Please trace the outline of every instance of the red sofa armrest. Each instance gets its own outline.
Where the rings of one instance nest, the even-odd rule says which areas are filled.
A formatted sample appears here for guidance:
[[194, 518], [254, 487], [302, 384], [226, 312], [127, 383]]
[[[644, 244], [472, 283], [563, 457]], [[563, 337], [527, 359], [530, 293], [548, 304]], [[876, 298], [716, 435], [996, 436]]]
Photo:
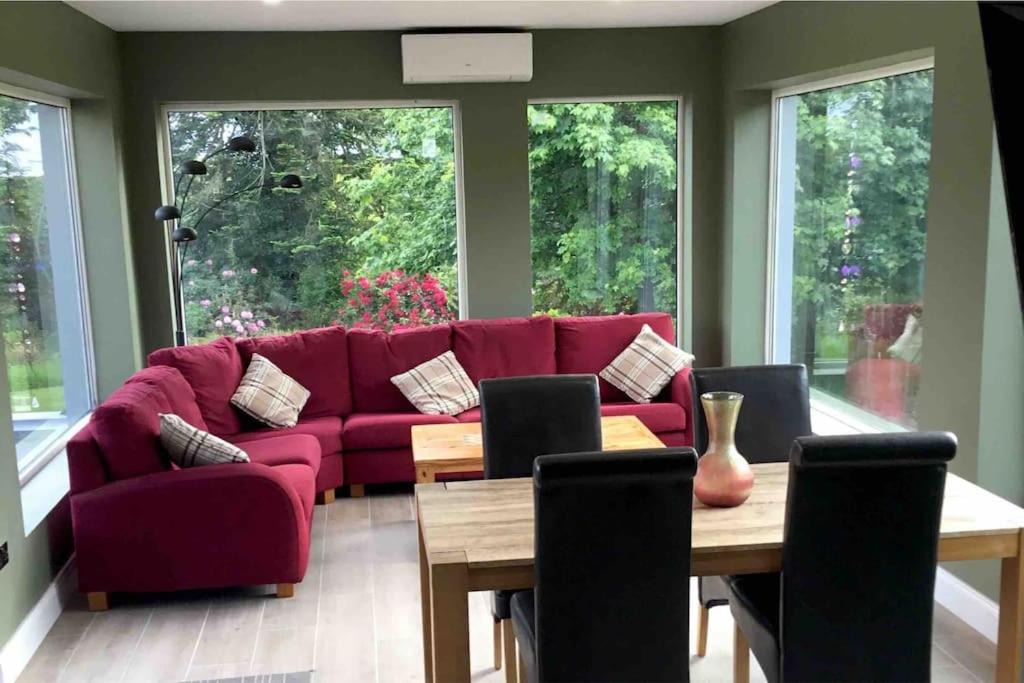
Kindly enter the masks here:
[[276, 583], [296, 583], [302, 580], [308, 559], [310, 530], [298, 495], [282, 473], [274, 468], [255, 463], [215, 465], [162, 472], [119, 481], [71, 497], [80, 591], [151, 592]]
[[687, 437], [687, 445], [693, 445], [693, 403], [690, 376], [691, 378], [691, 368], [684, 368], [673, 377], [670, 383], [670, 400], [683, 408], [686, 416], [686, 423], [685, 430]]

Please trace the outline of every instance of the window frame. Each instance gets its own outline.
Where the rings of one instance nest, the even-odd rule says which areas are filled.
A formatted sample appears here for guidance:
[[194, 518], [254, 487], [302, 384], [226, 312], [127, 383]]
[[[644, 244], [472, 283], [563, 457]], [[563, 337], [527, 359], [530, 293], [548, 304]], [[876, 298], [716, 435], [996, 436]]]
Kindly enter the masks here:
[[[778, 242], [779, 163], [780, 107], [784, 98], [911, 73], [935, 69], [934, 55], [871, 69], [854, 71], [841, 75], [774, 89], [771, 94], [769, 168], [769, 189], [766, 261], [764, 340], [764, 363], [775, 364], [776, 312], [777, 278], [776, 274]], [[824, 434], [875, 433], [890, 431], [910, 431], [905, 427], [883, 419], [851, 405], [845, 405], [837, 399], [833, 400], [822, 392], [812, 389], [810, 400], [815, 433]]]
[[[692, 268], [687, 266], [687, 255], [692, 255], [692, 240], [684, 222], [685, 206], [685, 180], [687, 115], [684, 95], [653, 94], [649, 95], [620, 95], [528, 98], [526, 106], [539, 105], [593, 103], [611, 104], [623, 102], [675, 102], [677, 107], [676, 158], [676, 205], [675, 209], [676, 229], [676, 309], [675, 313], [677, 343], [692, 349], [693, 334], [692, 323], [692, 306], [685, 306], [692, 289], [689, 280]], [[531, 254], [531, 288], [532, 284], [532, 258]], [[532, 244], [532, 223], [530, 229]], [[527, 142], [527, 154], [530, 149]]]
[[[157, 109], [158, 155], [162, 203], [174, 204], [174, 170], [172, 166], [169, 115], [174, 112], [232, 111], [333, 110], [415, 108], [450, 108], [452, 113], [453, 149], [455, 169], [456, 259], [458, 290], [458, 320], [468, 317], [468, 297], [466, 257], [466, 241], [461, 109], [458, 100], [434, 99], [396, 100], [293, 100], [271, 101], [248, 100], [228, 101], [183, 101], [162, 103]], [[173, 252], [169, 231], [162, 230], [167, 268], [167, 293], [170, 310], [174, 311], [174, 287], [171, 264]]]
[[[84, 251], [84, 240], [72, 116], [72, 101], [67, 98], [0, 82], [0, 95], [60, 108], [66, 168], [65, 178], [68, 194], [67, 198], [71, 223], [79, 298], [78, 304], [82, 322], [85, 365], [85, 391], [92, 408], [84, 415], [69, 424], [68, 428], [37, 448], [35, 452], [22, 461], [15, 455], [20, 487], [24, 487], [65, 449], [67, 443], [89, 420], [98, 400], [94, 345], [88, 281]], [[15, 417], [11, 410], [11, 424], [13, 429]]]

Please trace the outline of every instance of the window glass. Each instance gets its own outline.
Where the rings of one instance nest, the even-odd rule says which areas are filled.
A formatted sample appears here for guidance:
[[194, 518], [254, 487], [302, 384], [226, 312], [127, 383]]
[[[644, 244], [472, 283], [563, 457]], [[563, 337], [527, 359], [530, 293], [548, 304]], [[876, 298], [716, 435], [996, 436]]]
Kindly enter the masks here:
[[[189, 343], [203, 342], [219, 335], [251, 336], [285, 332], [337, 323], [350, 327], [392, 329], [430, 324], [458, 317], [457, 235], [453, 114], [451, 107], [401, 108], [268, 110], [264, 111], [174, 111], [169, 113], [170, 144], [175, 173], [184, 161], [206, 158], [235, 136], [248, 135], [256, 144], [253, 152], [223, 152], [207, 159], [208, 174], [194, 177], [181, 223], [199, 233], [182, 258], [182, 286]], [[281, 188], [279, 181], [284, 174], [298, 174], [303, 181], [300, 189]], [[189, 182], [187, 176], [178, 188], [179, 203]]]
[[923, 341], [927, 327], [922, 305], [932, 112], [932, 70], [925, 70], [781, 98], [777, 101], [775, 292], [772, 348], [775, 362], [805, 363], [814, 390], [890, 422], [915, 429]]
[[5, 290], [0, 296], [0, 309], [18, 465], [23, 469], [93, 407], [94, 397], [79, 256], [80, 242], [73, 197], [67, 128], [67, 110], [63, 107], [0, 95], [0, 258]]
[[677, 316], [677, 186], [678, 104], [677, 100], [535, 104], [528, 106], [533, 282], [533, 310], [554, 315], [593, 315], [662, 310]]

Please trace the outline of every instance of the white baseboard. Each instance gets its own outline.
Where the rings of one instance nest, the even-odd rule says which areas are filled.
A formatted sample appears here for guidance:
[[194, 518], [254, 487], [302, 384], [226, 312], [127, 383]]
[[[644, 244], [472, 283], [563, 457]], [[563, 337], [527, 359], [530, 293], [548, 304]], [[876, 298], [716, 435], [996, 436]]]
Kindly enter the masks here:
[[75, 592], [77, 575], [73, 554], [36, 604], [20, 624], [10, 639], [0, 650], [0, 683], [14, 683], [25, 668], [68, 603]]
[[936, 573], [935, 600], [981, 634], [994, 643], [997, 641], [999, 612], [998, 604], [951, 573], [940, 567]]

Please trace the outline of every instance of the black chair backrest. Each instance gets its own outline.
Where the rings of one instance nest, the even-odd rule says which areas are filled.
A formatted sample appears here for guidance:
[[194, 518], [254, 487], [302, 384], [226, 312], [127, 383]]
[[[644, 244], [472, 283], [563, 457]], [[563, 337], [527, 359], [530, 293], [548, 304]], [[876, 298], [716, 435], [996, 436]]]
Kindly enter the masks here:
[[538, 455], [601, 450], [600, 402], [597, 376], [580, 375], [530, 376], [481, 380], [479, 384], [485, 478], [530, 477], [533, 471], [533, 461]]
[[537, 675], [540, 681], [688, 681], [689, 584], [693, 477], [696, 470], [696, 452], [689, 447], [630, 451], [553, 455], [537, 458], [534, 471], [535, 525], [535, 586]]
[[783, 681], [929, 681], [934, 591], [938, 539], [947, 463], [956, 453], [956, 438], [949, 433], [909, 433], [797, 438], [791, 452], [782, 562], [781, 641]]
[[703, 393], [718, 391], [731, 391], [743, 394], [744, 398], [737, 423], [735, 439], [738, 450], [750, 463], [785, 462], [794, 439], [811, 434], [810, 411], [806, 368], [802, 365], [768, 365], [756, 366], [696, 369], [692, 371], [691, 382], [693, 395], [694, 445], [699, 454], [707, 450], [708, 436], [707, 425], [700, 398]]

